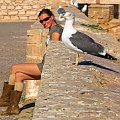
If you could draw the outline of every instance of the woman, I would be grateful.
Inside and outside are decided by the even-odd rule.
[[[41,75],[42,71],[43,64],[43,60],[42,63],[34,64],[16,64],[11,67],[11,69],[9,78],[8,82],[4,83],[4,85],[2,95],[0,99],[0,107],[6,107],[7,105],[7,110],[0,113],[2,115],[8,115],[19,114],[19,107],[18,105],[22,94],[23,86],[23,81],[26,80],[40,80]],[[38,16],[40,22],[44,27],[49,29],[50,40],[51,39],[55,41],[59,41],[61,37],[62,31],[63,30],[61,26],[56,23],[55,18],[52,12],[48,9],[45,9],[41,10]]]

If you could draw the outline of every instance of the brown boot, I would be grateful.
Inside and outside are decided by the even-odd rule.
[[[4,84],[2,95],[0,98],[0,107],[4,107],[9,106],[10,102],[10,98],[11,90],[15,89],[14,88],[14,85],[9,85],[6,81]]]
[[[10,100],[10,104],[7,109],[7,110],[0,113],[2,115],[18,115],[19,113],[19,106],[18,106],[22,93],[22,91],[16,91],[12,90],[11,93]]]

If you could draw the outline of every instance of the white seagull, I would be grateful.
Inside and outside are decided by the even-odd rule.
[[[73,22],[74,24],[75,17],[74,13],[68,12],[67,12],[62,16],[61,17],[66,19],[65,24],[62,35],[62,40],[66,47],[76,52],[77,52],[76,60],[76,64],[78,65],[79,59],[79,53],[85,53],[93,55],[104,58],[114,60],[118,60],[106,52],[103,46],[95,42],[92,38],[85,34],[77,30],[73,27]]]

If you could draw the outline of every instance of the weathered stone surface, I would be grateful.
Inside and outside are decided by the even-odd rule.
[[[47,49],[43,71],[38,95],[33,114],[33,120],[47,120],[51,119],[58,120],[64,119],[62,120],[97,120],[109,120],[107,119],[115,120],[120,120],[119,106],[120,100],[119,102],[120,96],[119,97],[120,88],[119,90],[120,84],[120,72],[119,61],[115,62],[89,55],[81,55],[80,63],[78,66],[72,65],[75,61],[75,54],[73,51],[69,50],[64,46],[62,42],[53,42],[51,41]],[[120,57],[120,46],[118,42],[110,35],[103,31],[83,26],[79,23],[90,24],[90,25],[94,24],[88,20],[83,14],[79,13],[73,8],[66,8],[66,10],[75,11],[76,19],[74,26],[78,29],[92,37],[97,42],[103,45],[107,49],[109,53],[111,53],[119,59]]]
[[[113,19],[114,15],[114,6],[112,5],[97,5],[93,4],[95,5],[90,5],[89,8],[88,13],[88,17],[92,20],[98,23],[104,23],[104,25],[107,21],[108,22]]]
[[[28,37],[27,41],[27,45],[26,62],[29,63],[40,63],[42,59],[44,54],[45,54],[45,48],[46,50],[44,41],[45,40],[44,37],[45,32],[43,35],[42,31],[43,32],[45,31],[41,29],[42,30],[38,29],[33,29],[35,30],[28,30],[27,33]],[[35,99],[37,95],[39,86],[40,85],[40,81],[38,80],[34,80],[30,81],[32,80],[29,81],[28,79],[26,87],[26,98],[29,99]]]
[[[66,48],[65,47],[62,42],[51,42],[48,47],[47,50],[44,67],[43,70],[40,88],[39,87],[39,92],[35,107],[34,112],[33,120],[49,120],[50,118],[56,120],[62,120],[60,119],[67,120],[85,120],[83,119],[95,120],[97,117],[97,120],[108,120],[106,119],[119,120],[120,118],[119,108],[120,96],[119,97],[120,88],[119,90],[120,84],[120,76],[119,71],[120,73],[120,68],[117,63],[115,63],[111,61],[96,57],[88,55],[84,56],[83,54],[79,64],[78,66],[71,64],[75,62],[75,53],[71,51]]]

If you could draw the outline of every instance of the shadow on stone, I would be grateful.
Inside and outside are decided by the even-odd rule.
[[[25,109],[32,108],[30,107],[35,107],[35,102],[30,103],[25,105],[21,108],[20,107],[20,112]]]
[[[81,63],[80,61],[78,65],[92,65],[103,69],[111,71],[116,73],[120,73],[116,71],[107,67],[94,63],[91,61],[82,61]]]

